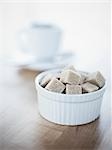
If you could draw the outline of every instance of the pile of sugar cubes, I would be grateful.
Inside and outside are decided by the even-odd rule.
[[[42,87],[49,91],[60,93],[67,94],[81,94],[88,93],[99,90],[99,89],[103,87],[105,83],[105,79],[102,74],[98,71],[97,71],[93,73],[87,73],[76,70],[73,66],[67,66],[67,67],[63,69],[63,70],[59,72],[54,74],[52,73],[47,74],[42,80],[40,84]]]

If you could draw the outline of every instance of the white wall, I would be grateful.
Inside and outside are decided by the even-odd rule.
[[[16,39],[15,41],[16,32],[22,28],[25,25],[31,21],[44,21],[56,23],[58,25],[62,28],[64,32],[63,39],[63,43],[62,45],[63,49],[70,49],[76,54],[75,65],[81,69],[85,69],[94,70],[99,69],[103,70],[105,75],[107,71],[109,75],[110,73],[110,18],[110,4],[107,2],[97,2],[95,1],[90,3],[89,2],[83,3],[84,2],[76,3],[53,3],[37,3],[33,2],[27,3],[0,3],[0,54],[5,55],[14,53],[18,49],[16,45]]]

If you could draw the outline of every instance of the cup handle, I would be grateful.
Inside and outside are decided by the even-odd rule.
[[[28,52],[27,43],[27,35],[28,37],[27,32],[26,30],[22,30],[20,31],[19,32],[17,36],[17,39],[20,50],[23,50],[21,51],[26,52],[26,49]]]

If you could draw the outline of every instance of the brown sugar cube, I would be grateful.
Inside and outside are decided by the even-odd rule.
[[[68,66],[63,69],[65,70],[69,70],[76,71],[76,70],[73,65],[68,65]]]
[[[83,84],[86,80],[88,76],[89,73],[79,71],[79,72],[81,76],[81,80],[80,84]]]
[[[87,93],[85,92],[89,93],[95,91],[96,91],[100,88],[99,87],[88,82],[85,83],[81,85],[84,93]]]
[[[54,77],[58,79],[60,78],[60,73],[57,73],[55,74],[50,73],[46,75],[42,80],[40,84],[41,86],[45,87],[52,78]]]
[[[61,73],[56,73],[55,75],[54,73],[54,78],[59,79],[60,79],[60,77]]]
[[[104,86],[105,82],[105,79],[102,74],[98,71],[96,72],[95,72],[91,74],[87,77],[86,81],[96,85],[97,86],[101,87],[100,88]]]
[[[60,80],[60,81],[64,83],[75,84],[76,85],[80,83],[81,81],[81,75],[77,72],[70,70],[65,70],[61,73]]]
[[[65,87],[66,86],[57,79],[55,78],[51,78],[53,79],[46,85],[45,89],[46,89],[53,92],[62,93],[64,91]]]
[[[41,86],[45,87],[49,82],[52,78],[53,76],[53,74],[47,74],[42,80],[40,84]]]
[[[82,87],[79,85],[72,85],[66,84],[66,94],[82,94]]]

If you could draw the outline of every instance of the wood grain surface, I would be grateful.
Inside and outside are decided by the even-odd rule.
[[[35,76],[40,72],[35,72],[26,70],[22,70],[4,65],[1,65],[0,68],[0,150],[112,150],[112,137],[111,116],[112,118],[111,111],[110,103],[111,97],[110,92],[110,88],[107,88],[106,93],[105,93],[100,116],[97,120],[89,124],[80,126],[63,126],[54,124],[49,122],[41,117],[38,112],[38,102],[34,82]]]

